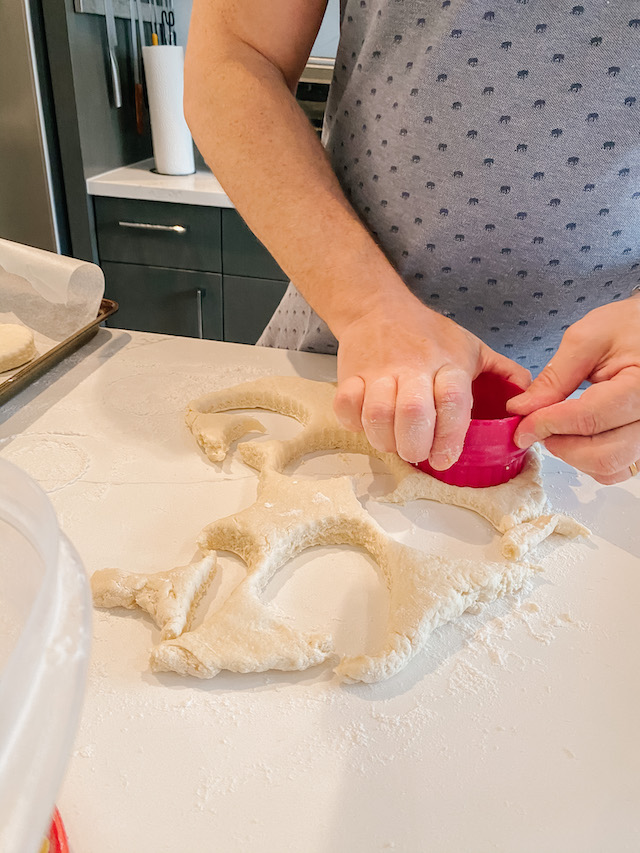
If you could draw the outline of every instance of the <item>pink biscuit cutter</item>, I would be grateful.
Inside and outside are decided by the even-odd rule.
[[[527,451],[519,449],[513,442],[513,436],[521,417],[507,414],[506,402],[523,391],[520,387],[494,374],[482,373],[472,383],[473,406],[470,425],[466,435],[462,453],[457,462],[444,472],[433,469],[427,460],[416,463],[416,467],[445,483],[456,486],[467,486],[478,488],[503,484],[519,474],[522,469]]]

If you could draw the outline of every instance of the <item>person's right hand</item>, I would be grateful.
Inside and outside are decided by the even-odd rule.
[[[415,463],[427,459],[436,470],[445,470],[458,460],[469,424],[472,405],[471,382],[482,372],[495,373],[526,390],[532,378],[525,368],[494,351],[472,334],[451,320],[429,309],[407,290],[406,296],[395,293],[386,304],[370,308],[340,330],[338,354],[338,386],[334,403],[335,413],[344,427],[353,431],[364,431],[371,445],[381,452],[397,452],[404,460]]]

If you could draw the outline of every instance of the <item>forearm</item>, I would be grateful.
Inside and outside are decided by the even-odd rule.
[[[316,134],[277,68],[257,51],[239,41],[228,46],[224,55],[219,47],[215,59],[187,70],[186,114],[198,147],[243,218],[339,339],[342,328],[369,310],[384,305],[391,299],[412,299],[404,284],[347,201]]]

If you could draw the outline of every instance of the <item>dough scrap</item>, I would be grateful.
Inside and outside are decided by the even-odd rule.
[[[503,537],[501,544],[502,555],[511,560],[520,560],[526,553],[553,533],[558,533],[572,539],[582,536],[586,538],[591,535],[590,530],[572,518],[561,514],[542,515],[533,521],[520,524],[509,529]]]
[[[223,605],[194,631],[162,643],[152,651],[151,666],[154,671],[171,670],[203,678],[211,677],[223,669],[237,672],[260,671],[268,669],[303,670],[333,655],[333,644],[329,635],[305,634],[289,627],[273,607],[263,604],[258,597],[277,569],[309,547],[325,544],[349,544],[363,547],[381,567],[390,595],[387,634],[380,650],[374,654],[342,658],[335,670],[342,681],[376,682],[397,673],[419,652],[434,629],[455,618],[479,602],[487,602],[519,588],[538,568],[525,563],[478,563],[468,560],[454,560],[427,554],[392,540],[364,509],[356,498],[350,478],[340,477],[324,480],[296,480],[272,470],[262,472],[256,503],[240,512],[214,522],[204,529],[197,544],[203,552],[232,551],[247,563],[247,575]]]
[[[374,451],[364,436],[342,429],[333,412],[334,385],[292,377],[266,377],[209,394],[189,404],[186,422],[209,459],[222,461],[231,443],[249,431],[265,430],[256,420],[237,414],[223,414],[231,409],[263,408],[296,418],[304,428],[291,440],[247,441],[238,446],[242,458],[259,472],[257,500],[248,508],[206,526],[197,543],[206,557],[199,563],[154,575],[131,574],[110,570],[94,574],[94,598],[104,606],[139,606],[148,611],[162,629],[162,641],[151,653],[151,669],[207,678],[225,671],[302,670],[335,656],[331,635],[294,630],[277,608],[261,603],[260,596],[271,577],[281,566],[312,545],[347,544],[364,548],[378,564],[389,590],[389,609],[386,636],[375,653],[342,657],[334,671],[343,682],[376,682],[396,674],[425,644],[433,630],[465,612],[518,589],[540,568],[521,561],[526,553],[554,531],[567,536],[588,535],[586,528],[566,516],[552,514],[541,481],[541,453],[531,449],[522,472],[507,484],[481,489],[461,488],[444,484],[401,460],[397,455]],[[307,453],[333,449],[367,454],[383,461],[394,478],[396,486],[383,500],[398,502],[419,499],[435,500],[471,509],[484,517],[501,533],[505,562],[476,562],[427,554],[393,540],[366,511],[355,496],[352,478],[344,476],[321,480],[298,479],[283,473],[286,466]],[[220,607],[192,632],[187,628],[212,575],[218,550],[232,551],[245,561],[248,573]]]
[[[260,672],[272,669],[285,671],[302,670],[321,663],[334,654],[332,637],[327,635],[299,632],[287,625],[277,612],[261,603],[247,585],[241,583],[217,613],[194,631],[160,644],[152,650],[150,661],[152,671],[174,671],[180,674],[206,678],[213,677],[223,669],[235,672]]]
[[[0,373],[22,366],[33,359],[36,354],[33,331],[25,326],[17,324],[0,324]]]
[[[130,573],[115,569],[97,570],[91,578],[91,587],[95,606],[109,608],[121,606],[130,609],[138,607],[148,612],[161,631],[161,640],[174,638],[189,629],[193,616],[215,573],[216,557],[215,553],[207,555],[200,561],[159,573]]]
[[[232,443],[250,432],[264,433],[266,429],[256,418],[240,415],[201,413],[193,410],[188,410],[185,418],[187,425],[205,454],[211,461],[220,462],[224,460]]]
[[[238,448],[241,456],[246,463],[260,471],[268,469],[282,471],[289,464],[304,455],[319,450],[339,449],[356,452],[377,454],[362,435],[349,432],[340,425],[332,410],[335,385],[296,377],[276,377],[268,376],[207,394],[188,404],[186,422],[195,422],[203,441],[216,447],[220,441],[220,424],[224,423],[224,414],[219,421],[206,423],[200,420],[202,415],[227,411],[231,409],[254,408],[269,410],[291,417],[300,422],[304,428],[299,434],[289,439],[242,443]],[[384,457],[392,454],[379,454]]]

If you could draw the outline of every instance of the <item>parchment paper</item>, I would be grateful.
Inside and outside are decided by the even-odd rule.
[[[0,324],[15,323],[26,326],[33,331],[38,357],[78,331],[97,316],[104,292],[104,274],[97,265],[5,240],[0,239]],[[20,367],[0,374],[0,385],[18,371]]]

